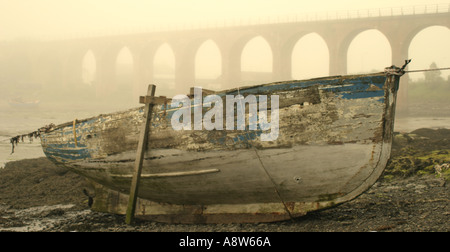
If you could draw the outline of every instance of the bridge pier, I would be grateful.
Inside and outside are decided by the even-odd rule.
[[[97,64],[96,79],[96,97],[104,97],[110,95],[115,87],[115,60],[102,59],[100,60],[101,64]]]
[[[391,40],[390,42],[392,51],[392,64],[400,68],[404,64],[405,60],[409,59],[408,54],[408,50],[411,39],[406,44],[404,37],[396,36],[391,36]],[[397,93],[397,100],[396,111],[397,115],[404,116],[408,115],[409,106],[408,101],[408,93],[409,77],[406,73],[401,79],[400,77],[399,89]],[[392,38],[398,37],[396,39],[392,39]]]
[[[281,81],[288,80],[292,79],[292,64],[291,51],[287,52],[288,51],[284,51],[280,48],[279,50],[274,50],[273,55],[273,70],[272,81]]]
[[[222,59],[222,73],[220,79],[222,89],[227,89],[235,87],[241,80],[241,54],[239,50],[232,50],[232,44],[229,40],[225,45],[223,40],[218,44],[221,51]]]

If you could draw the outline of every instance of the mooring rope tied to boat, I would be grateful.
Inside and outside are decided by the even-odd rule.
[[[406,73],[421,72],[434,71],[449,70],[450,70],[450,67],[446,67],[444,68],[427,69],[417,70],[413,70],[403,71]]]

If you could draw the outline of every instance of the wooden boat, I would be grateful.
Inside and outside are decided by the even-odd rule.
[[[396,99],[400,76],[404,73],[402,68],[392,66],[383,72],[361,75],[339,76],[298,81],[287,81],[215,92],[216,95],[279,95],[279,134],[275,141],[260,141],[261,130],[202,130],[174,130],[171,126],[171,117],[177,108],[170,107],[170,101],[161,101],[152,108],[152,119],[139,187],[136,217],[176,223],[247,222],[266,222],[283,220],[303,215],[310,211],[326,208],[351,200],[370,188],[382,173],[390,156]],[[88,178],[97,184],[92,210],[124,214],[126,210],[140,127],[143,121],[143,107],[94,117],[43,129],[40,135],[44,152],[50,160]]]

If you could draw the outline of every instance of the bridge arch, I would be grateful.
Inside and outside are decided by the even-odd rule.
[[[347,72],[351,74],[383,71],[385,67],[392,65],[392,47],[386,35],[377,29],[365,29],[365,30],[352,34],[351,41],[348,46],[347,53]]]
[[[94,84],[96,77],[97,62],[96,57],[92,49],[88,49],[84,54],[82,57],[81,64],[81,77],[82,83],[91,86]]]
[[[432,25],[420,27],[412,31],[407,42],[408,53],[409,57],[413,59],[408,68],[413,70],[422,69],[428,69],[433,62],[437,64],[438,67],[446,67],[450,66],[450,54],[448,53],[450,42],[450,26]],[[410,73],[409,76],[412,79],[417,79],[423,76],[423,73]],[[422,48],[428,48],[425,52]]]
[[[222,74],[222,55],[221,51],[216,42],[212,39],[209,39],[202,42],[197,49],[195,55],[195,74],[196,84],[208,89],[220,89],[220,84],[222,84],[220,78]]]
[[[265,37],[260,35],[248,36],[246,40],[241,42],[242,46],[240,52],[240,63],[241,75],[240,79],[242,84],[258,84],[266,82],[270,82],[273,78],[273,64],[274,52],[273,47]]]
[[[201,61],[203,46],[205,43],[214,49],[214,53],[221,55],[223,55],[221,49],[217,43],[217,39],[213,36],[198,36],[189,40],[185,40],[175,41],[173,49],[176,60],[175,77],[175,83],[176,89],[178,94],[189,92],[189,88],[194,86],[203,84],[198,75],[198,71],[203,71],[199,68],[203,68]],[[219,71],[223,70],[219,66]],[[200,58],[196,57],[200,54]],[[219,57],[219,64],[221,63]]]
[[[329,63],[330,57],[328,45],[321,35],[315,32],[310,32],[296,37],[295,44],[292,39],[290,43],[289,42],[290,52],[289,56],[291,63],[291,68],[292,78],[297,79],[302,79],[320,77],[329,75]]]
[[[119,97],[121,101],[128,103],[133,103],[133,89],[135,85],[135,59],[129,46],[124,44],[117,52],[115,60],[115,81],[114,79],[115,84],[114,93],[113,95]]]
[[[152,69],[152,76],[153,82],[157,85],[157,89],[158,95],[162,95],[171,96],[178,94],[175,89],[176,71],[177,64],[178,64],[172,44],[166,43],[161,43],[156,46],[154,52],[153,50],[152,64],[150,68]]]

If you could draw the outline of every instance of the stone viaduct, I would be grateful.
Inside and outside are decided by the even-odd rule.
[[[96,75],[95,80],[97,97],[115,89],[115,66],[118,53],[125,46],[130,50],[133,60],[133,94],[137,95],[145,93],[146,85],[154,82],[153,61],[155,54],[160,46],[166,43],[172,48],[175,58],[175,86],[183,93],[188,92],[190,86],[195,86],[195,58],[197,50],[206,40],[212,40],[217,46],[221,55],[221,84],[223,88],[238,86],[241,77],[241,56],[244,46],[254,37],[261,36],[266,40],[272,50],[272,77],[265,82],[279,81],[292,79],[291,56],[296,42],[308,33],[316,33],[324,39],[329,51],[329,75],[341,75],[347,73],[347,51],[352,40],[360,33],[366,30],[375,29],[381,32],[388,40],[392,51],[392,63],[400,67],[408,56],[408,50],[411,42],[415,35],[425,28],[436,25],[450,28],[450,13],[448,7],[445,11],[439,10],[405,14],[378,14],[359,17],[339,17],[310,21],[296,21],[261,24],[242,25],[154,32],[120,35],[99,36],[95,37],[36,42],[20,53],[26,53],[31,79],[44,85],[72,85],[81,81],[82,62],[86,53],[91,50],[96,58]],[[407,85],[402,85],[399,95],[399,104],[406,104]],[[8,43],[0,43],[0,52],[11,55],[18,52],[8,51]]]

